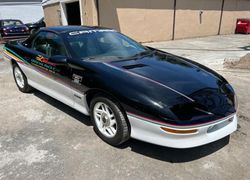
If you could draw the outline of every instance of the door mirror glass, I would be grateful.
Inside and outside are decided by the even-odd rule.
[[[67,64],[67,57],[65,56],[60,55],[56,55],[54,56],[53,56],[49,58],[49,62],[54,63],[58,65],[63,65]]]

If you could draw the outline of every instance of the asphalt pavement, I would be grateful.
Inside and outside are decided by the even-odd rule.
[[[250,178],[250,156],[249,152],[250,146],[250,72],[245,70],[237,70],[223,69],[221,65],[225,57],[239,57],[248,52],[249,41],[245,41],[249,36],[236,36],[218,36],[198,39],[194,39],[155,43],[151,43],[150,45],[188,57],[192,57],[199,62],[215,69],[227,79],[235,88],[239,101],[239,108],[238,115],[239,121],[238,130],[229,137],[204,146],[188,149],[175,149],[158,146],[132,139],[120,147],[113,147],[100,140],[94,132],[89,118],[39,91],[27,94],[20,93],[14,82],[9,62],[0,58],[0,179],[44,179],[120,179],[176,179],[180,180],[205,179],[223,179],[233,180],[237,179],[246,180]],[[222,50],[217,52],[217,48],[210,48],[215,42]],[[228,49],[234,50],[230,56]],[[200,49],[211,49],[205,51]],[[230,42],[226,43],[228,38]]]

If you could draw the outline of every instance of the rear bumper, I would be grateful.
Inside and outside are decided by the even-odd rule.
[[[13,36],[4,36],[1,38],[0,39],[0,43],[5,43],[9,41],[16,40],[24,40],[28,38],[29,36],[29,34],[25,35],[21,34],[23,35]]]
[[[237,27],[235,32],[237,33],[241,33],[245,34],[250,33],[250,26],[246,27]]]
[[[145,121],[140,117],[135,116],[128,113],[128,117],[131,127],[131,137],[136,139],[155,144],[168,147],[179,148],[189,148],[199,146],[210,143],[223,138],[229,135],[234,132],[237,128],[237,119],[236,114],[227,117],[222,119],[218,122],[207,125],[196,127],[173,127],[165,126],[161,124],[153,123]],[[197,129],[197,132],[189,134],[179,134],[167,132],[161,129],[165,127],[169,129],[170,128],[176,130],[188,130]]]

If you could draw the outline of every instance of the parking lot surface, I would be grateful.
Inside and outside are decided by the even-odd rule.
[[[225,59],[237,59],[243,56],[247,53],[250,53],[250,35],[236,34],[238,35],[230,35],[214,36],[199,38],[179,40],[163,42],[146,43],[146,45],[150,46],[175,54],[189,58],[209,67],[215,69],[223,69],[223,63]]]
[[[246,54],[250,45],[250,36],[221,36],[197,39],[155,43],[149,45],[177,54],[189,57],[216,70],[226,78],[235,88],[239,101],[239,110],[238,115],[239,121],[238,130],[232,136],[204,146],[183,150],[162,147],[135,140],[131,140],[117,149],[105,143],[96,136],[91,125],[89,118],[61,103],[38,91],[28,94],[19,92],[14,82],[9,62],[0,58],[0,179],[123,179],[226,179],[230,180],[241,179],[250,179],[250,156],[249,152],[250,144],[250,71],[223,69],[222,62],[225,57],[239,57]],[[207,47],[213,43],[217,45],[213,48]],[[229,44],[224,38],[232,39]],[[200,50],[206,48],[210,51]],[[231,52],[227,49],[236,50]],[[246,37],[249,39],[247,43]]]

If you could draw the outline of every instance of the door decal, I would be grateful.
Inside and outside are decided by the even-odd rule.
[[[31,64],[32,64],[39,67],[51,72],[56,73],[60,72],[60,71],[57,67],[56,69],[56,65],[53,63],[51,63],[47,60],[49,59],[44,57],[41,55],[37,55],[35,59],[31,59]]]
[[[74,83],[81,84],[82,80],[82,76],[76,75],[78,74],[73,74],[72,77]]]

